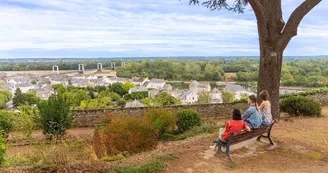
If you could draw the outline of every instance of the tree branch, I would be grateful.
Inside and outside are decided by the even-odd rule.
[[[254,12],[257,19],[258,26],[258,30],[259,34],[265,37],[269,36],[266,34],[268,33],[267,30],[266,23],[267,20],[264,13],[264,9],[262,5],[259,1],[260,0],[250,0],[248,1],[252,8]],[[261,36],[260,37],[261,39]]]
[[[288,20],[282,32],[282,34],[279,40],[278,41],[278,45],[285,49],[285,48],[290,40],[291,40],[291,38],[297,35],[297,30],[300,23],[306,14],[309,12],[317,5],[322,1],[320,0],[305,0],[302,4],[295,9]]]

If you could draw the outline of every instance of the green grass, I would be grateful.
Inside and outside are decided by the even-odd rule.
[[[313,153],[315,154],[311,154],[307,155],[310,156],[308,157],[312,159],[321,160],[323,157],[324,159],[324,154],[318,153]]]
[[[208,134],[206,133],[210,134],[214,132],[213,126],[212,128],[211,125],[207,124],[203,124],[200,126],[196,126],[189,130],[188,130],[181,134],[175,136],[175,140],[181,140],[191,137],[203,134]]]
[[[160,156],[156,158],[145,164],[141,165],[132,164],[126,165],[120,165],[114,166],[111,168],[111,172],[118,173],[157,173],[163,171],[167,166],[166,161],[168,161],[173,160],[177,158],[177,155],[173,153],[165,155],[161,156]]]

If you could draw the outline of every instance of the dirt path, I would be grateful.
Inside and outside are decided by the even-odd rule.
[[[179,159],[168,166],[167,173],[188,173],[243,172],[292,172],[305,173],[309,172],[328,173],[328,107],[324,107],[322,113],[327,116],[320,118],[305,118],[307,117],[288,119],[282,120],[273,127],[273,139],[276,143],[275,147],[271,147],[265,140],[260,142],[254,140],[248,141],[240,145],[236,149],[232,151],[232,156],[237,165],[231,164],[228,159],[224,154],[219,154],[209,149],[209,146],[216,135],[205,136],[186,145],[185,147],[177,148],[176,152],[179,156]]]

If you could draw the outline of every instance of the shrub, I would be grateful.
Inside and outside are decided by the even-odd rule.
[[[291,115],[300,116],[298,115],[312,116],[316,116],[321,114],[321,104],[318,102],[312,99],[300,96],[291,96],[282,100],[280,103],[281,110],[290,114]]]
[[[175,128],[176,123],[176,119],[172,112],[167,110],[161,109],[152,109],[148,111],[144,114],[144,115],[147,121],[148,121],[152,124],[154,128],[159,130],[159,134],[162,134],[166,132],[173,131]]]
[[[179,111],[177,115],[177,126],[180,133],[184,132],[185,131],[190,129],[195,126],[199,126],[201,123],[200,115],[196,110],[190,109],[184,109],[180,111]]]
[[[0,110],[0,137],[2,137],[7,138],[8,136],[9,131],[13,128],[14,116],[15,116],[13,112],[11,112],[4,110]]]
[[[71,125],[71,123],[73,119],[73,117],[70,106],[72,104],[66,98],[57,96],[53,96],[55,97],[50,97],[49,100],[43,101],[39,103],[38,102],[37,108],[38,106],[39,112],[38,123],[40,123],[40,127],[42,128],[43,132],[48,138],[52,138],[54,137],[56,138],[62,136],[66,133],[66,129],[68,129]]]
[[[97,155],[100,158],[106,155],[110,156],[116,154],[123,152],[135,153],[151,149],[157,145],[157,130],[147,121],[143,118],[131,116],[126,116],[122,115],[118,116],[109,115],[102,117],[108,120],[99,122],[111,122],[107,125],[97,126],[100,128],[95,132],[94,141],[94,148]]]
[[[0,168],[1,166],[4,162],[5,161],[4,158],[5,153],[7,148],[6,139],[1,137],[0,138]]]
[[[31,138],[32,131],[36,128],[35,120],[36,116],[35,115],[37,111],[38,110],[33,110],[30,106],[26,105],[22,105],[18,107],[20,113],[15,116],[15,119],[13,125],[13,130],[15,131],[13,135],[13,136],[22,137],[28,140],[32,139]]]

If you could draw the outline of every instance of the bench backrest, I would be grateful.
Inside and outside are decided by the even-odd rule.
[[[230,144],[231,145],[239,143],[243,141],[245,141],[251,139],[255,137],[261,136],[264,132],[265,133],[271,128],[273,124],[271,126],[263,127],[263,126],[257,129],[253,129],[251,132],[243,132],[238,134],[234,133],[231,136],[229,140]]]

